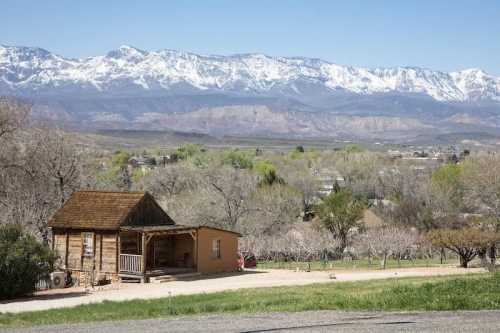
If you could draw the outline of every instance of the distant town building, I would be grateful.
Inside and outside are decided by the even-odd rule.
[[[343,176],[339,172],[334,169],[328,169],[324,168],[319,170],[317,169],[313,170],[313,175],[317,177],[319,181],[319,187],[317,193],[318,198],[320,198],[331,194],[335,186],[342,188],[346,186],[345,180]]]
[[[178,154],[174,153],[171,154],[169,154],[161,156],[158,157],[158,165],[162,166],[166,166],[168,164],[178,163],[179,158]]]
[[[155,158],[153,157],[148,156],[144,155],[139,155],[141,156],[134,156],[129,159],[128,162],[129,169],[140,169],[142,172],[144,174],[155,168],[157,164]]]

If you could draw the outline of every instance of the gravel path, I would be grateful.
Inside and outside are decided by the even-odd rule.
[[[315,283],[325,283],[335,281],[354,281],[401,277],[432,276],[484,272],[484,269],[466,269],[451,267],[437,267],[433,268],[418,268],[369,271],[335,271],[335,280],[329,279],[330,272],[298,272],[286,270],[257,270],[229,275],[208,276],[192,280],[176,281],[158,284],[154,283],[148,284],[117,284],[108,286],[102,290],[96,290],[87,294],[82,288],[71,288],[59,290],[53,290],[37,294],[35,297],[0,303],[0,313],[5,312],[15,313],[65,307],[71,307],[83,304],[103,302],[104,300],[121,301],[135,299],[151,299],[179,295],[209,293],[246,288],[255,288],[279,286],[305,285]]]
[[[98,332],[113,333],[140,333],[181,332],[185,333],[226,332],[254,333],[259,332],[364,332],[368,333],[389,332],[500,332],[500,311],[450,312],[396,313],[320,311],[313,312],[252,314],[248,315],[219,315],[184,317],[178,317],[171,319],[161,319],[96,323],[86,324],[48,326],[27,329],[9,330],[4,332],[29,333],[56,333],[61,332],[84,333]]]

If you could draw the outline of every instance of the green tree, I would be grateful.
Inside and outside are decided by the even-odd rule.
[[[259,185],[264,186],[262,185],[285,184],[284,179],[278,175],[275,167],[272,163],[265,161],[260,161],[255,164],[254,168],[260,178]]]
[[[24,232],[20,225],[10,224],[0,226],[0,275],[1,279],[0,288],[0,299],[8,299],[24,295],[30,294],[35,291],[35,283],[42,277],[46,277],[53,269],[56,258],[55,253],[47,246],[39,242],[32,236]]]
[[[129,153],[121,151],[118,151],[114,153],[111,159],[111,163],[113,167],[120,167],[122,168],[126,166],[131,156]]]
[[[342,189],[337,192],[333,192],[322,200],[317,207],[317,212],[321,222],[339,241],[339,252],[342,253],[349,244],[349,233],[356,228],[360,229],[364,226],[361,221],[367,204],[363,201],[354,197],[351,191],[346,189]]]
[[[456,164],[447,164],[433,171],[431,179],[434,193],[438,195],[443,199],[447,200],[450,205],[450,207],[460,211],[465,203],[463,203],[464,189],[462,178],[463,166]]]
[[[304,147],[301,145],[300,145],[296,147],[295,150],[295,151],[300,153],[304,153],[305,151]]]

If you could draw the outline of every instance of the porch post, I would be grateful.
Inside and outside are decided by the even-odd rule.
[[[198,229],[189,232],[189,234],[192,238],[193,242],[193,268],[196,268],[196,271],[198,271]]]
[[[197,272],[198,270],[198,230],[195,231],[195,236],[193,240],[194,240],[194,254],[195,260],[194,265],[196,269]]]
[[[143,231],[141,234],[142,253],[141,260],[142,277],[141,280],[142,283],[147,282],[145,281],[146,277],[146,257],[147,253],[146,248],[146,235]]]

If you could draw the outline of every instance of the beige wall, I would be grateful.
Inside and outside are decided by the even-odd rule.
[[[206,228],[200,228],[198,231],[198,272],[207,273],[224,272],[235,271],[237,267],[238,239],[236,234],[224,231]],[[213,258],[212,253],[212,241],[215,239],[220,239],[221,243],[220,250],[221,254],[221,258]]]

